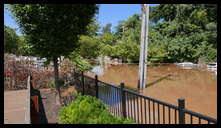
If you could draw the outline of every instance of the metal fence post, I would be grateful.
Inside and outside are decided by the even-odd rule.
[[[124,118],[126,118],[126,103],[125,94],[124,87],[124,83],[121,83],[121,91],[122,105],[122,113]]]
[[[179,124],[185,124],[185,111],[184,113],[185,105],[185,99],[181,98],[178,99],[179,115]]]
[[[85,92],[84,87],[84,72],[82,70],[81,74],[82,78],[82,95],[84,95],[84,90]]]
[[[97,99],[98,97],[98,77],[99,76],[95,75],[95,82],[96,94]]]

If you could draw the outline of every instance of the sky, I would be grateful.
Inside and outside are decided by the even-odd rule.
[[[10,12],[10,10],[9,12],[6,8],[6,6],[4,6],[4,25],[8,26],[12,28],[18,29],[18,26],[18,25],[15,21]],[[20,35],[21,33],[22,32],[18,32],[20,31],[18,30],[15,32]]]
[[[99,13],[95,16],[98,18],[98,22],[102,28],[103,27],[107,24],[110,23],[112,24],[112,31],[114,30],[115,26],[117,26],[119,21],[121,20],[125,20],[132,16],[134,14],[140,14],[141,12],[141,4],[100,4],[99,7]],[[17,24],[9,11],[4,8],[4,25],[9,26],[9,27],[17,29],[16,32],[19,35],[21,35],[21,33],[19,30],[18,24]],[[157,6],[157,4],[150,4],[150,6]]]
[[[106,24],[111,23],[112,25],[112,30],[114,30],[115,26],[117,26],[119,21],[121,20],[125,20],[132,16],[134,14],[141,14],[141,4],[101,4],[99,9],[99,13],[97,17],[98,17],[98,22],[99,22],[101,27],[104,27]],[[151,4],[148,6],[156,6],[159,4]]]

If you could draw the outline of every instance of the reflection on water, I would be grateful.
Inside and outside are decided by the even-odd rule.
[[[91,72],[96,74],[99,75],[104,75],[104,68],[103,70],[102,66],[98,65],[96,66],[94,66],[91,71]]]
[[[217,114],[217,76],[206,71],[202,71],[197,69],[183,69],[179,67],[172,64],[171,65],[159,66],[147,66],[147,86],[148,87],[138,92],[147,96],[176,105],[178,104],[177,99],[182,97],[185,98],[186,104],[186,108],[212,117],[216,118]],[[126,87],[136,89],[138,81],[138,67],[140,66],[134,65],[118,65],[116,66],[107,66],[103,68],[98,66],[93,71],[99,75],[98,79],[104,81],[108,83],[112,83],[119,86],[121,82],[124,82]],[[87,74],[94,77],[94,73],[89,73]],[[119,97],[115,99],[117,103],[117,100]]]

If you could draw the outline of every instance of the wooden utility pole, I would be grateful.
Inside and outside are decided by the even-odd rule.
[[[139,75],[138,88],[140,89],[144,89],[146,85],[146,80],[147,64],[147,53],[148,37],[148,30],[149,14],[149,5],[147,4],[143,4],[141,5],[142,9],[142,18],[141,29],[140,50],[139,68]]]

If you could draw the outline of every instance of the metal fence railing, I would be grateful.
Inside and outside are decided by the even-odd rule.
[[[92,78],[88,76],[85,76],[83,72],[80,73],[74,72],[74,77],[76,85],[79,87],[82,94],[95,96],[101,100],[108,105],[110,112],[117,116],[121,116],[126,118],[130,118],[134,120],[140,124],[216,124],[217,120],[213,118],[185,109],[185,99],[178,99],[178,106],[173,105],[159,100],[142,95],[136,92],[130,90],[124,87],[124,82],[119,86],[115,86],[115,85],[98,80],[98,77]]]

